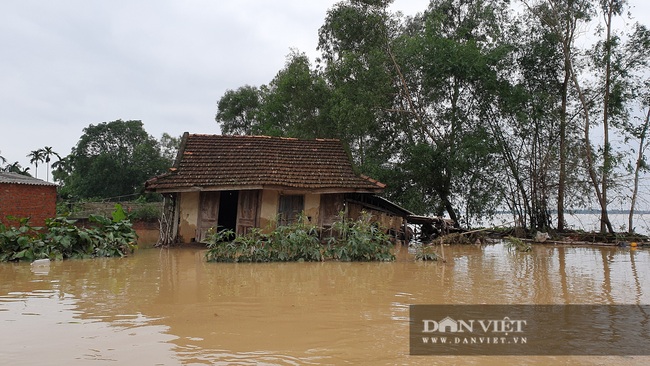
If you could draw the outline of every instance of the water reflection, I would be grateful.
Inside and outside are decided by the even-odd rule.
[[[532,253],[509,252],[501,245],[444,247],[447,263],[415,262],[405,249],[400,249],[396,263],[310,263],[232,264],[206,263],[200,249],[143,250],[128,258],[53,262],[47,271],[34,272],[28,264],[0,264],[0,328],[3,334],[13,334],[8,341],[0,343],[0,358],[11,364],[36,364],[45,359],[51,364],[119,363],[124,364],[428,364],[503,364],[504,357],[409,357],[408,352],[408,304],[650,304],[650,251],[613,248],[579,248],[537,245]],[[619,363],[642,364],[650,360],[642,357],[614,358],[518,357],[516,364],[580,363],[585,364]]]

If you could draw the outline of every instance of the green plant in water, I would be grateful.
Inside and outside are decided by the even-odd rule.
[[[271,249],[268,241],[268,237],[257,228],[253,228],[245,235],[236,236],[232,230],[227,229],[218,231],[212,230],[208,232],[206,259],[209,261],[226,262],[267,262],[271,260],[272,256]]]
[[[13,217],[7,217],[11,220],[16,220],[20,226],[16,227],[3,225],[5,224],[0,223],[0,261],[28,260],[30,261],[43,258],[40,248],[44,245],[40,240],[39,228],[29,226],[29,218],[22,218],[18,219]]]
[[[122,205],[118,203],[117,202],[114,206],[114,210],[112,213],[113,222],[119,222],[127,219],[127,215],[125,211],[123,209]]]
[[[45,258],[54,259],[126,256],[136,249],[137,235],[129,220],[123,220],[119,212],[113,215],[113,220],[102,216],[92,216],[88,219],[93,225],[89,227],[80,227],[76,225],[76,221],[61,217],[46,220],[46,228],[30,227],[28,219],[20,219],[18,227],[10,227],[0,224],[0,261],[26,260],[31,261]]]
[[[211,230],[208,234],[206,259],[210,261],[229,262],[309,261],[322,261],[328,259],[336,259],[346,261],[394,260],[390,238],[379,226],[371,222],[371,216],[365,213],[357,220],[349,222],[340,217],[340,222],[334,224],[335,232],[342,233],[339,237],[328,238],[326,248],[320,241],[318,228],[309,222],[303,212],[295,223],[284,226],[278,226],[268,234],[264,234],[258,229],[251,229],[247,234],[234,237],[235,233],[231,230]]]
[[[338,233],[338,237],[332,237],[328,239],[329,250],[333,258],[344,261],[391,261],[395,259],[392,249],[392,243],[389,236],[382,227],[372,221],[372,215],[364,211],[357,220],[347,221],[342,212],[339,216],[339,220],[332,225],[333,232]]]
[[[324,249],[320,242],[318,230],[316,226],[310,223],[303,211],[298,217],[296,222],[289,225],[277,227],[269,236],[271,246],[274,250],[274,256],[273,260],[278,261],[320,261],[324,259]]]
[[[416,260],[429,261],[435,261],[439,260],[439,256],[436,251],[434,246],[428,245],[421,245],[416,248],[415,257]]]
[[[96,239],[94,247],[93,256],[102,257],[123,257],[135,250],[138,237],[129,220],[125,219],[120,219],[122,216],[113,214],[113,221],[103,216],[93,215],[89,216],[89,221],[95,224],[94,228],[88,229],[90,236]]]
[[[528,252],[532,251],[532,245],[518,238],[510,236],[505,237],[505,243],[506,247],[509,251],[513,251]]]
[[[45,251],[50,259],[55,259],[60,260],[66,258],[88,258],[92,257],[93,250],[95,245],[91,230],[81,227],[75,226],[76,220],[70,220],[64,217],[59,217],[46,220],[47,231],[42,238],[48,247]]]

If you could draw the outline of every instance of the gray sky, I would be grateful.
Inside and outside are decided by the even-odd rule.
[[[17,161],[34,175],[34,169],[26,156],[30,151],[49,146],[63,156],[68,155],[87,125],[116,120],[141,120],[147,132],[159,140],[164,131],[176,137],[186,131],[194,133],[219,133],[218,125],[214,120],[217,102],[227,89],[235,89],[241,86],[267,84],[283,66],[291,48],[307,53],[313,61],[316,54],[317,32],[334,0],[157,0],[2,0],[0,6],[0,153],[10,162]],[[426,9],[429,0],[395,0],[392,10],[411,15]],[[630,0],[637,5],[636,19],[649,26],[650,5],[643,0]],[[39,178],[45,178],[45,169],[39,165]]]

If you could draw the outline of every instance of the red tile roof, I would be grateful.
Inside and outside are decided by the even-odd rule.
[[[300,189],[316,191],[358,192],[379,192],[385,188],[384,184],[364,176],[357,175],[354,171],[348,155],[340,141],[329,139],[305,140],[260,136],[240,136],[185,134],[176,163],[169,173],[151,179],[145,184],[148,190],[169,192],[208,188],[216,190],[227,190],[273,188],[280,189]]]

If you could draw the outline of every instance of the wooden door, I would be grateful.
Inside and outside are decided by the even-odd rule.
[[[339,219],[339,213],[344,210],[344,194],[322,194],[320,200],[320,226],[324,228],[329,228],[335,222]]]
[[[237,222],[237,229],[236,231],[237,235],[243,235],[248,232],[249,229],[258,226],[258,212],[260,195],[258,190],[239,191],[238,213]]]
[[[199,218],[199,225],[197,229],[197,238],[196,240],[200,242],[206,240],[207,233],[210,228],[216,228],[218,224],[220,195],[220,192],[201,192],[200,195]]]

